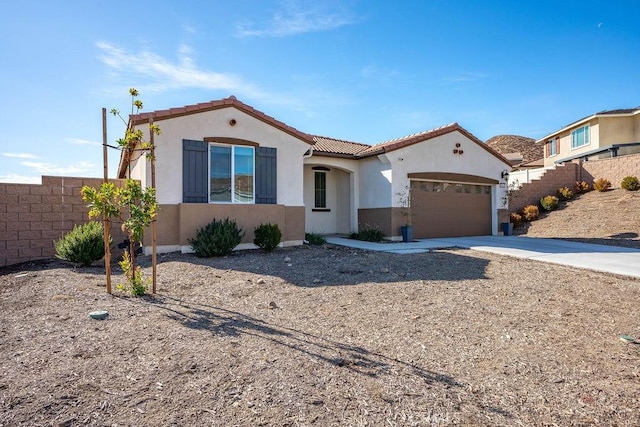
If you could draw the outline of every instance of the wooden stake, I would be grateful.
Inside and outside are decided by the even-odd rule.
[[[157,281],[157,270],[156,266],[157,262],[156,241],[156,219],[154,218],[151,223],[152,237],[152,293],[155,294],[157,287],[156,285]],[[151,161],[151,185],[154,190],[156,185],[155,178],[155,153],[154,132],[150,128]],[[153,114],[151,114],[149,118],[149,126],[151,127],[153,124]]]
[[[107,282],[106,287],[107,293],[111,294],[111,263],[110,240],[110,222],[108,216],[103,216],[104,237],[105,253],[104,261],[105,259],[106,280]],[[106,108],[102,108],[103,139],[103,156],[104,172],[103,183],[108,183],[108,174],[107,131]]]

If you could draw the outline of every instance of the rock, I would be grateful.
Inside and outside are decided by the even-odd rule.
[[[99,320],[103,320],[107,318],[109,314],[107,311],[101,310],[97,310],[99,311],[94,311],[89,313],[89,317],[93,319]]]
[[[291,262],[291,258],[287,256],[288,257],[285,257],[283,261],[286,263],[287,263]]]
[[[388,268],[384,268],[380,271],[383,273],[388,273],[389,271],[389,269]]]
[[[256,281],[256,284],[264,284],[265,282],[266,281],[262,278],[258,278]]]
[[[272,300],[269,304],[269,308],[272,309],[276,309],[278,308],[277,304],[273,301]]]
[[[314,278],[313,283],[319,283],[322,281],[319,279],[315,279]]]

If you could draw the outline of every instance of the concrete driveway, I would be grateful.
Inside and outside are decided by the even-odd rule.
[[[520,236],[478,236],[474,237],[464,237],[429,239],[424,239],[409,243],[377,243],[365,242],[339,237],[327,237],[327,243],[367,250],[403,254],[426,252],[433,249],[454,248],[463,248],[534,260],[635,277],[640,278],[640,250],[622,247],[591,244],[574,242],[556,239],[536,238]]]

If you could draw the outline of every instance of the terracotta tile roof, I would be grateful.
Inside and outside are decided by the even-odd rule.
[[[332,138],[319,136],[313,136],[314,145],[313,147],[314,155],[338,156],[341,157],[351,157],[355,158],[357,154],[371,147],[370,145],[354,142]]]
[[[142,113],[130,116],[130,120],[133,125],[148,123],[151,116],[155,122],[172,118],[214,110],[223,108],[234,107],[250,115],[310,144],[313,144],[312,136],[296,129],[240,101],[233,95],[227,98],[175,108]]]

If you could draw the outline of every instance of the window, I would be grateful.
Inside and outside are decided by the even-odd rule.
[[[575,130],[571,132],[572,141],[571,146],[572,149],[578,148],[589,144],[589,126],[585,126]]]
[[[209,201],[216,203],[254,203],[254,171],[255,167],[254,158],[254,148],[246,146],[222,145],[212,144],[209,147],[210,166],[209,181]]]
[[[314,184],[315,204],[315,208],[320,208],[322,209],[327,207],[326,200],[326,172],[320,172],[316,171],[314,174]]]
[[[559,142],[558,138],[554,138],[549,140],[548,140],[546,144],[546,151],[547,157],[556,156],[559,152]]]

